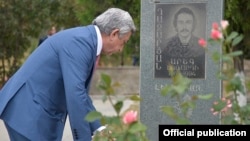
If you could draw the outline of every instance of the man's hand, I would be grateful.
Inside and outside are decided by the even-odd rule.
[[[93,141],[100,141],[100,139],[104,140],[105,139],[109,141],[115,141],[116,139],[112,137],[112,131],[107,129],[106,127],[105,129],[104,129],[100,131],[95,132],[95,134],[93,136]]]

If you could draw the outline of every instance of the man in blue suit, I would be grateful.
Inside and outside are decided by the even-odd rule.
[[[132,18],[128,12],[117,8],[111,8],[96,17],[91,25],[63,30],[55,34],[46,40],[33,52],[21,67],[9,80],[0,91],[0,117],[4,122],[10,137],[11,141],[61,141],[64,127],[67,115],[68,115],[73,137],[75,141],[90,141],[94,132],[103,129],[99,121],[88,122],[83,119],[89,112],[96,110],[88,93],[93,72],[97,56],[101,53],[110,55],[110,54],[122,51],[125,44],[136,29]]]

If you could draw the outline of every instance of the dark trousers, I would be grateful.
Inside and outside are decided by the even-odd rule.
[[[13,129],[6,123],[5,124],[6,128],[10,138],[10,141],[31,141],[25,137]]]

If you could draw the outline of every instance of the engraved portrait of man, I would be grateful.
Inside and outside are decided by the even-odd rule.
[[[190,78],[205,78],[205,50],[198,43],[198,41],[200,37],[197,37],[194,33],[198,23],[194,13],[189,7],[181,6],[174,14],[172,23],[174,28],[175,34],[171,35],[171,38],[170,36],[166,39],[165,44],[162,45],[162,51],[161,74],[160,72],[161,77],[170,78],[169,70],[172,65],[176,73],[178,71],[181,72],[183,76]]]

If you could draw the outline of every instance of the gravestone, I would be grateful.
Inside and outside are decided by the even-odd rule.
[[[177,113],[180,109],[178,103],[173,99],[161,95],[161,89],[167,84],[171,84],[171,78],[168,72],[169,68],[167,64],[173,65],[175,70],[179,70],[186,77],[191,79],[192,83],[182,98],[182,100],[189,99],[192,95],[201,94],[206,94],[210,93],[214,94],[212,98],[208,100],[197,101],[196,106],[190,113],[189,118],[192,124],[220,124],[220,117],[212,115],[210,110],[214,101],[218,100],[221,96],[221,81],[216,76],[216,74],[220,68],[220,65],[215,64],[208,54],[202,50],[198,43],[197,39],[202,38],[206,39],[210,37],[211,28],[213,22],[220,22],[223,17],[223,0],[141,0],[141,16],[140,51],[140,95],[142,100],[140,103],[140,119],[148,128],[147,135],[151,141],[158,141],[158,125],[163,124],[175,124],[175,121],[168,117],[161,111],[160,107],[166,105],[172,105],[175,109]],[[217,51],[221,53],[221,46],[213,47],[208,45],[208,49],[213,52]],[[192,42],[187,43],[184,37],[190,33],[194,34],[191,38]],[[182,39],[177,38],[177,28],[183,38]],[[193,21],[187,20],[191,17]],[[188,14],[183,14],[184,11]]]

